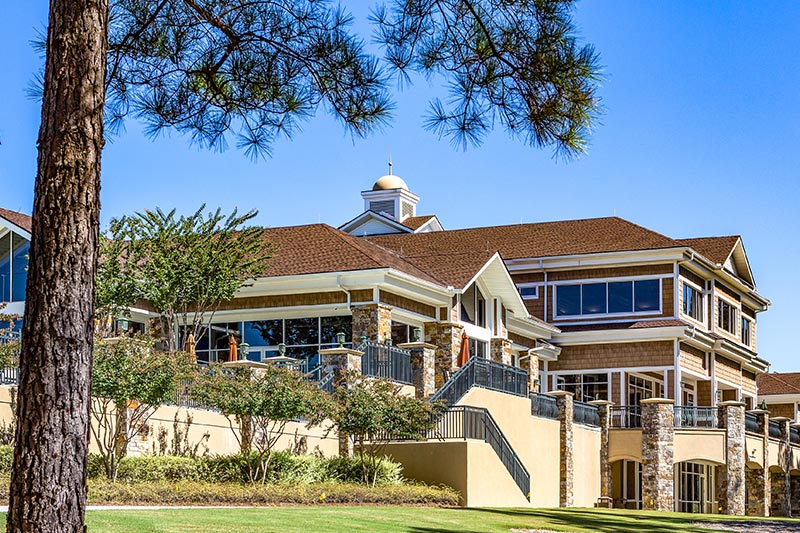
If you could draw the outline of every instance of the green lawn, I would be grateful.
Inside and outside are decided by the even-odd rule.
[[[90,532],[138,533],[143,532],[270,532],[303,533],[311,531],[353,533],[361,532],[456,533],[499,532],[508,533],[511,528],[535,529],[539,528],[559,531],[605,533],[640,533],[701,532],[710,530],[693,526],[694,521],[705,519],[718,520],[732,517],[583,509],[543,509],[537,510],[517,509],[473,510],[417,507],[365,507],[310,506],[306,507],[274,507],[238,509],[178,509],[154,511],[90,511],[87,517]]]

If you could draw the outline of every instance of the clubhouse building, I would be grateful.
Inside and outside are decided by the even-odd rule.
[[[742,240],[738,236],[671,238],[617,217],[447,230],[436,216],[417,214],[419,199],[399,176],[387,175],[361,194],[365,211],[338,227],[319,224],[264,229],[263,240],[280,246],[267,271],[216,312],[209,333],[196,344],[199,362],[227,360],[232,335],[247,347],[246,358],[258,363],[283,354],[333,372],[346,367],[400,382],[411,393],[444,401],[450,407],[427,440],[390,442],[386,451],[403,464],[407,477],[455,486],[468,506],[606,506],[692,512],[789,516],[800,509],[800,435],[785,413],[760,408],[756,382],[769,368],[757,351],[757,318],[771,303],[758,292]],[[30,218],[0,209],[0,284],[0,301],[10,301],[8,310],[21,313]],[[144,302],[116,325],[118,330],[147,330],[154,313]],[[800,382],[794,400],[794,415],[800,402]]]

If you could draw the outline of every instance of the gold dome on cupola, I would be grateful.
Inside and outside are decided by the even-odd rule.
[[[409,190],[405,181],[397,175],[390,174],[381,177],[376,181],[372,188],[373,191],[388,190],[400,189]]]

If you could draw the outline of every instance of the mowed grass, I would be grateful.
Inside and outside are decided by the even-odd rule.
[[[87,517],[89,532],[135,533],[176,532],[278,532],[285,533],[323,531],[327,533],[388,532],[431,533],[485,533],[499,532],[508,533],[512,529],[541,529],[570,532],[615,533],[656,533],[687,532],[698,533],[710,531],[693,524],[702,520],[729,520],[733,517],[613,510],[577,509],[464,509],[417,507],[378,507],[315,506],[311,507],[283,507],[208,509],[118,510],[89,511]]]

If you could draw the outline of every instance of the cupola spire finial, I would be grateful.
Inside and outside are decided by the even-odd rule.
[[[393,165],[392,160],[391,151],[389,152],[388,171],[388,175],[393,175]]]

